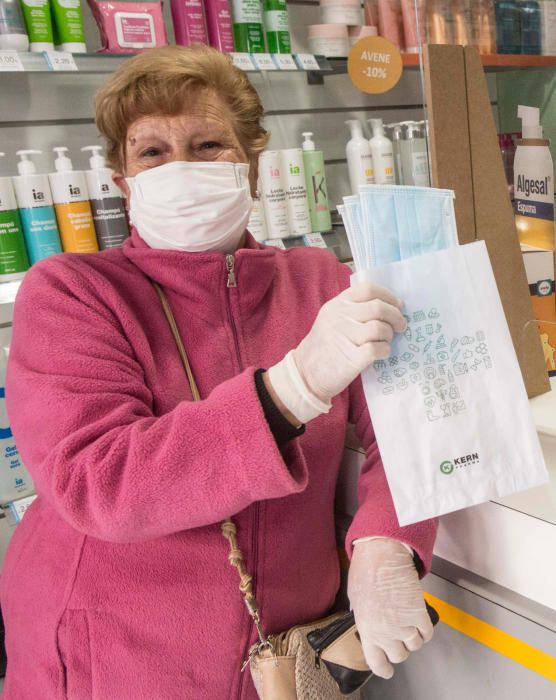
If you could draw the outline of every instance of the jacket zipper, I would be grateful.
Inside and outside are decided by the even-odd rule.
[[[260,507],[258,502],[253,503],[253,514],[252,518],[253,524],[251,540],[251,547],[253,555],[252,574],[255,578],[253,589],[254,594],[256,595],[256,574],[258,563],[258,536],[260,512]],[[226,294],[229,320],[232,332],[237,359],[240,369],[243,369],[240,351],[237,327],[233,316],[230,297],[230,292]],[[237,288],[237,281],[235,273],[235,257],[231,254],[226,254],[227,290]],[[249,625],[247,638],[244,650],[242,655],[242,659],[246,659],[249,653],[251,632],[253,627],[253,621],[249,616]],[[245,673],[241,673],[238,696],[238,700],[242,697],[245,680]]]

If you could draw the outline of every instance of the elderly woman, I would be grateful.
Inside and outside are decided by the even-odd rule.
[[[349,289],[349,271],[328,252],[316,249],[279,250],[257,244],[246,230],[259,155],[267,142],[261,102],[245,75],[213,49],[168,47],[135,57],[123,64],[96,97],[97,124],[106,141],[115,181],[127,196],[133,232],[123,248],[87,255],[64,254],[39,263],[28,274],[17,298],[8,382],[9,412],[19,449],[35,480],[38,496],[13,537],[1,577],[1,602],[6,622],[8,663],[5,700],[255,699],[251,677],[240,669],[257,634],[238,591],[237,573],[231,566],[219,523],[232,514],[247,569],[252,575],[265,629],[269,633],[324,616],[334,603],[339,579],[333,520],[334,495],[348,419],[355,424],[367,455],[359,487],[360,506],[346,539],[352,561],[348,589],[368,664],[383,678],[433,633],[418,580],[429,568],[436,524],[432,521],[402,528],[398,525],[358,375],[370,362],[388,356],[393,335],[405,329],[400,302],[386,289],[366,284]],[[177,322],[201,397],[195,401],[153,281],[164,291]]]

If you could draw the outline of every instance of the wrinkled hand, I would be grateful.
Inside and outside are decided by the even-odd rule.
[[[384,538],[355,543],[348,579],[348,593],[367,663],[374,674],[383,678],[391,678],[394,672],[392,665],[406,660],[411,652],[419,649],[433,637],[433,627],[425,603],[417,571],[410,553],[399,541]]]
[[[346,290],[323,305],[310,331],[297,348],[269,370],[270,382],[279,399],[302,423],[329,409],[332,398],[347,388],[356,377],[374,361],[388,357],[391,350],[390,345],[395,332],[403,332],[407,326],[401,311],[402,303],[388,289],[369,283],[362,283]],[[316,406],[314,411],[306,405],[312,403]],[[317,402],[311,401],[312,396]]]

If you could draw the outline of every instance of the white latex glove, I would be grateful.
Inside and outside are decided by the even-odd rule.
[[[410,653],[419,649],[433,637],[433,626],[426,608],[422,589],[412,556],[404,545],[393,539],[382,538],[355,543],[348,579],[348,594],[367,663],[374,674],[383,678],[391,678],[394,672],[392,665],[406,660]]]
[[[380,286],[367,283],[362,283],[346,290],[323,305],[310,331],[297,348],[292,351],[280,362],[268,370],[271,385],[280,400],[299,422],[303,423],[330,409],[332,398],[343,391],[358,375],[374,361],[387,358],[391,350],[390,345],[395,332],[403,332],[406,327],[406,322],[401,312],[402,302],[390,291]]]

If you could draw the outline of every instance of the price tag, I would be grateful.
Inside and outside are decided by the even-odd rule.
[[[277,238],[275,239],[268,239],[264,241],[265,245],[274,247],[285,250],[287,248],[286,247],[282,239]]]
[[[258,69],[262,71],[269,71],[278,70],[277,66],[273,60],[272,55],[263,53],[258,53],[256,54],[251,54],[251,57]]]
[[[231,53],[232,57],[233,65],[242,70],[247,71],[253,71],[258,70],[256,66],[253,62],[250,54],[246,53]]]
[[[292,55],[288,54],[273,54],[272,56],[276,64],[280,70],[297,70],[297,66]]]
[[[303,235],[303,241],[305,246],[322,248],[327,249],[327,246],[323,238],[321,233],[312,233]]]
[[[24,67],[21,61],[21,59],[17,51],[13,50],[0,50],[0,71],[6,72],[15,71],[24,71]]]
[[[77,71],[78,67],[72,53],[61,51],[44,51],[43,54],[50,71]]]
[[[300,68],[307,71],[314,70],[320,70],[320,67],[314,55],[310,54],[306,54],[297,54],[295,57],[297,61]]]
[[[9,505],[10,513],[10,519],[14,524],[18,524],[21,520],[27,510],[36,498],[36,495],[32,495],[18,500],[10,503]]]
[[[402,76],[403,70],[403,64],[401,54],[397,46],[382,37],[374,36],[361,39],[353,45],[348,56],[348,73],[352,83],[363,92],[370,94],[381,94],[389,91],[398,83]]]

